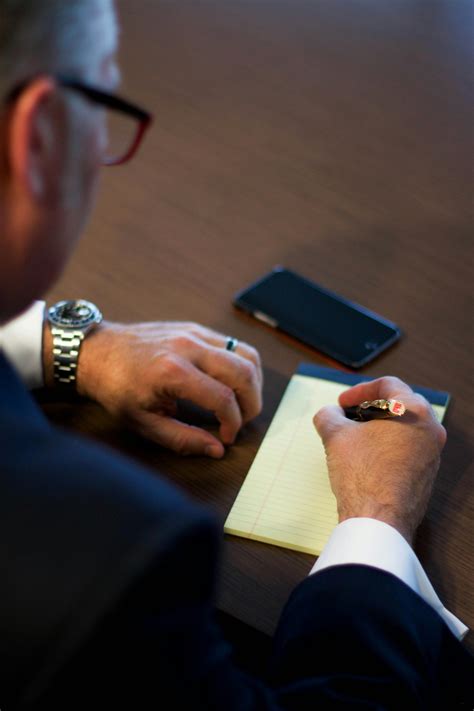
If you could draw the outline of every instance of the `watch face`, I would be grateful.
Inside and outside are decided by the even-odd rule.
[[[102,316],[98,308],[90,302],[83,300],[76,300],[74,301],[61,301],[50,308],[48,314],[50,322],[58,326],[65,328],[72,328],[83,329],[95,323],[100,323]]]

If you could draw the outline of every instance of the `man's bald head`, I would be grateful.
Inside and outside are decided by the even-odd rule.
[[[113,0],[0,0],[0,254],[0,323],[12,317],[51,286],[66,263],[89,215],[107,140],[106,112],[79,94],[63,88],[54,75],[64,75],[93,84],[107,91],[115,88],[118,76],[115,54],[117,37]]]
[[[106,56],[112,54],[116,47],[116,30],[112,0],[0,0],[0,100],[15,84],[38,74],[52,74],[56,72],[94,80],[97,73],[97,66]]]

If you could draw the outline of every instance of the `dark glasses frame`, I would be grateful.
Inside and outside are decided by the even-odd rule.
[[[55,74],[50,77],[61,87],[78,92],[94,103],[98,104],[131,117],[137,121],[137,129],[128,149],[119,157],[104,160],[104,165],[111,166],[123,164],[133,157],[142,141],[144,135],[153,120],[153,115],[144,109],[115,94],[104,91],[97,87],[76,79],[60,74]],[[6,96],[5,103],[9,104],[17,100],[30,83],[39,77],[34,77],[15,86]]]

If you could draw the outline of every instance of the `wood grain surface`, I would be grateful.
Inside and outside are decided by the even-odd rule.
[[[138,156],[129,165],[104,170],[97,208],[72,263],[47,299],[85,297],[99,303],[108,319],[127,321],[165,319],[196,320],[258,347],[265,366],[265,406],[262,415],[246,428],[221,462],[179,457],[127,433],[95,405],[51,403],[45,408],[56,422],[81,430],[140,460],[210,506],[223,522],[231,507],[292,372],[300,361],[327,362],[321,355],[233,310],[232,295],[277,263],[290,267],[400,324],[403,339],[363,371],[369,376],[395,374],[409,382],[449,391],[453,397],[446,421],[449,437],[430,507],[417,539],[416,551],[445,605],[473,628],[474,624],[473,573],[474,495],[472,457],[472,248],[473,149],[472,2],[455,0],[123,0],[118,3],[122,26],[121,55],[124,94],[152,110],[156,120]],[[311,556],[226,536],[217,605],[257,628],[270,634],[291,589],[307,574],[313,563]]]

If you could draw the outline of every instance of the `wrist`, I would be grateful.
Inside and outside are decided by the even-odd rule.
[[[101,366],[106,363],[111,347],[110,335],[112,331],[112,323],[102,321],[99,325],[94,328],[83,341],[79,358],[76,377],[76,390],[79,395],[93,400],[97,400],[101,381]]]

